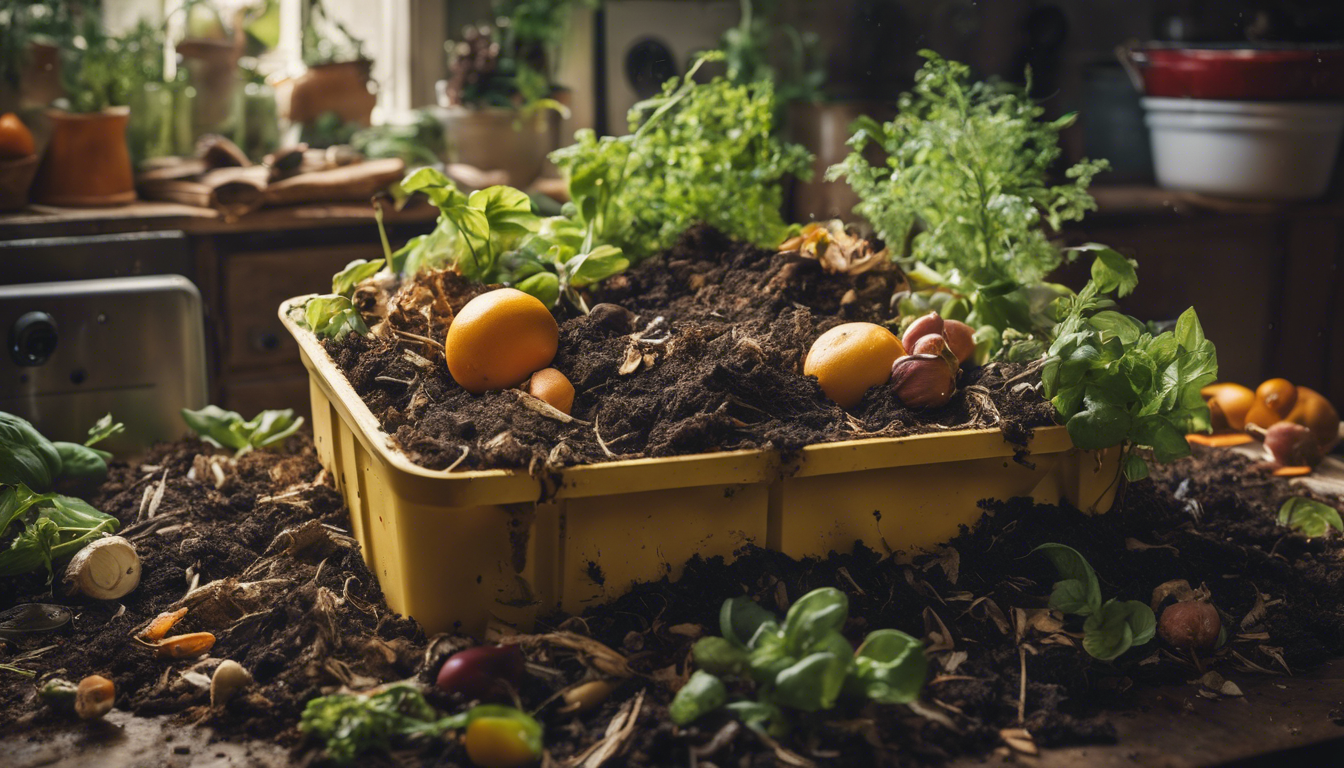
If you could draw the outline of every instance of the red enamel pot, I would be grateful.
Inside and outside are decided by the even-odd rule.
[[[1262,101],[1344,101],[1344,46],[1326,44],[1311,46],[1290,45],[1218,44],[1177,44],[1150,43],[1145,46],[1123,50],[1121,58],[1138,80],[1145,95],[1151,97]]]

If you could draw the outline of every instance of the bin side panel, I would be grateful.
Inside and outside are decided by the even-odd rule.
[[[742,485],[715,485],[565,500],[561,529],[560,604],[564,610],[577,613],[589,606],[616,598],[628,591],[634,582],[658,580],[664,576],[679,577],[685,562],[697,553],[705,557],[722,556],[731,561],[734,551],[749,542],[766,546],[769,488],[764,482]]]
[[[1035,468],[1024,467],[1005,456],[783,479],[779,505],[779,549],[791,557],[826,556],[831,550],[847,552],[857,540],[878,551],[913,554],[918,550],[930,550],[959,534],[960,525],[973,525],[983,514],[977,503],[983,498],[1006,498],[1029,495],[1043,477],[1054,470],[1060,458],[1058,454],[1034,454],[1030,458]]]

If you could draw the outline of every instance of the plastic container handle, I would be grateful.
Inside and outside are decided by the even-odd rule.
[[[1141,70],[1149,64],[1149,60],[1144,51],[1135,47],[1135,41],[1130,41],[1116,46],[1115,51],[1118,60],[1136,90],[1140,93],[1145,93],[1145,87]]]

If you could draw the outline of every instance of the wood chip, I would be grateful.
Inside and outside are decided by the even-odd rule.
[[[635,697],[624,704],[608,724],[604,737],[586,750],[561,764],[567,768],[598,768],[623,751],[630,737],[633,733],[644,702],[645,693],[642,689]]]

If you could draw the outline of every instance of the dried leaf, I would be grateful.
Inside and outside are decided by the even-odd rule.
[[[1241,621],[1239,626],[1243,629],[1247,629],[1259,623],[1264,619],[1267,612],[1267,608],[1265,604],[1264,596],[1255,585],[1252,585],[1256,592],[1256,599],[1254,604],[1245,617]]]
[[[626,356],[618,370],[618,375],[628,375],[633,373],[639,369],[643,363],[644,359],[643,352],[636,343],[632,342],[626,351]]]
[[[1165,582],[1154,589],[1150,606],[1155,613],[1160,613],[1163,602],[1169,597],[1173,597],[1178,602],[1185,602],[1200,599],[1208,599],[1208,591],[1203,589],[1197,590],[1191,588],[1187,580],[1182,579]]]
[[[1175,547],[1171,545],[1150,545],[1133,538],[1125,539],[1126,549],[1132,551],[1144,551],[1158,549],[1165,549],[1170,551],[1179,556],[1179,550]]]
[[[945,672],[949,674],[954,673],[959,666],[968,659],[969,654],[965,651],[955,651],[942,658],[941,661]]]
[[[1011,625],[999,606],[990,597],[982,597],[975,600],[968,609],[967,613],[977,620],[982,621],[991,620],[1003,635],[1009,635],[1011,631]]]
[[[1019,727],[1000,730],[1000,736],[1008,747],[1015,752],[1031,756],[1039,755],[1039,750],[1035,744],[1031,734],[1026,730]]]
[[[925,649],[927,654],[953,650],[955,646],[954,638],[943,621],[933,609],[926,607],[923,612],[923,618],[926,636],[931,644]]]

